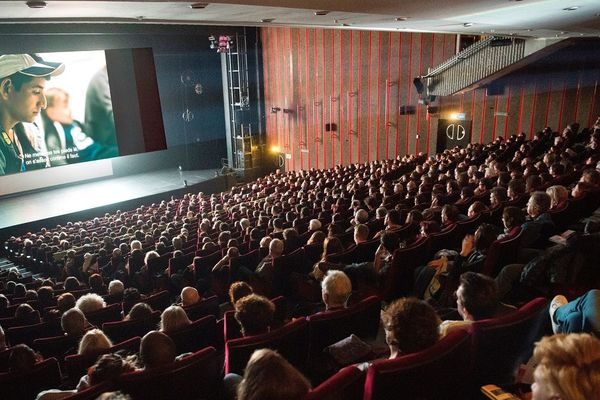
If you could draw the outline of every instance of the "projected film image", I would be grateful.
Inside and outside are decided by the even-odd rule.
[[[105,55],[105,51],[78,51],[12,55],[0,55],[0,118],[0,175],[5,175],[119,156]]]

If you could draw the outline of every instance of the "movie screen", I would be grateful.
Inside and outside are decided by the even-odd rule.
[[[119,155],[111,95],[104,51],[78,51],[29,54],[12,57],[0,56],[0,88],[3,92],[0,105],[1,124],[9,126],[0,126],[2,137],[0,141],[0,176],[115,157]],[[31,65],[33,57],[35,64]]]

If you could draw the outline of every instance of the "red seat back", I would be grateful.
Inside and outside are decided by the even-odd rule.
[[[392,360],[385,359],[376,361],[368,368],[364,391],[364,400],[373,400],[378,399],[385,400],[397,398],[427,400],[453,400],[467,398],[471,373],[472,357],[471,336],[468,331],[460,329],[451,332],[440,340],[433,346],[420,352],[401,356]]]
[[[70,381],[73,386],[77,385],[80,378],[87,373],[88,368],[92,366],[102,354],[113,353],[119,351],[124,351],[130,354],[134,354],[138,353],[141,340],[139,336],[116,344],[108,349],[92,354],[82,355],[76,354],[65,357],[65,367]]]
[[[58,361],[54,358],[50,358],[36,364],[33,369],[23,374],[11,373],[9,372],[0,374],[0,392],[3,400],[15,400],[34,399],[40,391],[53,388],[58,388],[61,383],[61,376]]]
[[[217,330],[216,319],[214,315],[210,315],[193,322],[188,326],[177,331],[168,333],[168,335],[175,343],[178,354],[189,352],[194,352],[206,347],[210,346],[218,348],[222,348],[222,337]]]
[[[102,330],[115,344],[131,338],[138,336],[142,337],[150,331],[156,329],[160,320],[160,311],[153,311],[151,318],[143,319],[110,322],[102,324]]]
[[[135,399],[176,400],[206,398],[216,398],[216,392],[220,385],[222,378],[220,374],[219,363],[217,352],[214,348],[210,347],[198,351],[191,355],[181,360],[157,369],[138,371],[121,375],[116,384],[118,389],[130,395]]]
[[[500,385],[513,382],[515,373],[520,362],[526,362],[535,341],[540,335],[540,328],[545,318],[547,318],[546,307],[547,302],[545,298],[536,298],[523,306],[515,312],[502,317],[477,321],[472,324],[474,337],[475,363],[475,376],[473,380],[475,385],[492,384]]]
[[[363,389],[365,377],[365,373],[354,366],[349,366],[342,369],[332,376],[310,391],[304,400],[362,400],[363,396]]]
[[[280,328],[276,329],[264,334],[229,340],[225,344],[225,373],[232,373],[243,374],[246,365],[251,356],[254,351],[263,348],[270,348],[276,350],[291,363],[299,369],[303,369],[305,364],[308,347],[308,324],[305,318],[301,318],[292,321]]]

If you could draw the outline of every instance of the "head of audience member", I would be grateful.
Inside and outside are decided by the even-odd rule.
[[[397,210],[393,209],[393,210],[388,211],[385,216],[384,220],[386,227],[386,229],[394,229],[399,227],[402,225],[401,216],[399,212]]]
[[[442,207],[441,214],[441,221],[444,226],[450,225],[457,222],[459,218],[460,212],[458,208],[454,205],[447,204]]]
[[[347,307],[347,302],[351,294],[352,290],[351,282],[347,275],[344,272],[336,270],[328,270],[325,276],[321,283],[322,299],[326,307],[326,310],[342,309]]]
[[[0,294],[0,311],[5,310],[10,304],[9,300],[8,299],[4,294]]]
[[[325,260],[327,256],[333,254],[338,253],[344,251],[344,248],[340,239],[334,236],[335,237],[327,237],[323,244],[323,252],[320,260]]]
[[[148,319],[152,317],[153,313],[152,307],[146,303],[141,302],[135,304],[124,318],[124,320],[141,320]]]
[[[367,225],[365,224],[358,224],[360,225],[355,225],[354,230],[354,240],[355,244],[363,243],[367,241],[368,239],[369,233],[369,229]]]
[[[268,299],[262,296],[254,294],[251,294],[238,300],[235,304],[235,318],[240,325],[243,336],[250,336],[262,334],[268,332],[273,322],[275,307],[273,303]]]
[[[103,351],[109,349],[113,345],[109,338],[105,335],[103,331],[99,329],[93,329],[86,332],[81,339],[79,344],[78,351],[78,355],[84,355],[95,354]]]
[[[517,207],[512,206],[508,206],[503,209],[502,220],[504,226],[507,232],[516,227],[520,227],[525,221],[525,216],[523,210]]]
[[[111,297],[118,298],[122,298],[124,290],[125,290],[124,283],[119,280],[111,280],[108,286],[108,293]]]
[[[142,338],[140,346],[140,357],[145,369],[152,369],[173,363],[176,357],[176,346],[172,339],[164,333],[159,331],[151,331]]]
[[[407,215],[405,222],[406,225],[412,224],[419,225],[423,220],[423,216],[420,210],[411,210]]]
[[[34,290],[27,290],[24,297],[26,302],[33,301],[37,301],[38,299],[38,295],[36,291]]]
[[[89,277],[88,282],[90,288],[93,293],[102,294],[106,292],[106,287],[105,289],[103,278],[98,274],[93,274]]]
[[[63,284],[65,291],[76,291],[80,289],[80,284],[79,280],[75,277],[74,276],[70,276],[65,279],[65,280]]]
[[[550,196],[545,192],[537,191],[532,193],[527,204],[527,212],[530,217],[534,219],[541,215],[545,213],[550,209],[551,201]]]
[[[584,400],[597,398],[598,390],[600,386],[600,339],[586,333],[576,334],[557,334],[545,337],[537,343],[534,349],[534,359],[537,363],[534,373],[534,382],[532,386],[532,400]]]
[[[276,352],[270,349],[261,349],[255,351],[250,358],[246,366],[243,378],[237,390],[237,400],[273,400],[277,399],[294,400],[304,400],[310,389],[310,382],[286,360]]]
[[[485,275],[473,272],[465,272],[460,277],[460,283],[456,292],[457,308],[458,312],[465,321],[475,321],[493,317],[499,305],[499,299],[497,285],[493,279]]]
[[[131,361],[122,357],[116,353],[111,353],[107,354],[104,354],[99,357],[94,365],[88,370],[89,384],[91,387],[107,381],[113,381],[121,375],[125,373],[136,371],[136,365]]]
[[[433,307],[426,302],[415,298],[400,298],[389,305],[389,307],[382,314],[382,320],[386,336],[386,341],[390,350],[390,359],[396,357],[425,350],[435,344],[439,338],[438,328],[440,321]]]
[[[185,327],[191,324],[191,322],[186,313],[184,309],[180,306],[172,305],[164,310],[161,316],[160,327],[160,331],[168,333],[176,331]]]
[[[11,347],[11,353],[9,359],[9,372],[20,374],[30,372],[34,368],[35,364],[41,361],[43,358],[28,346],[24,344],[19,344]]]
[[[358,209],[355,213],[354,222],[355,226],[357,224],[365,224],[368,222],[369,218],[369,214],[366,210],[362,209]]]
[[[149,260],[155,258],[160,258],[160,254],[156,251],[152,251],[154,250],[147,252],[144,257],[144,264],[147,265]]]
[[[469,207],[467,213],[468,218],[473,218],[488,210],[487,206],[482,202],[480,201],[474,201]]]
[[[33,309],[30,305],[26,303],[22,303],[16,308],[14,316],[15,320],[19,321],[21,325],[30,325],[37,324],[41,322],[39,312]]]
[[[0,328],[0,351],[7,349],[6,338],[5,333],[1,325]]]
[[[508,201],[508,197],[506,188],[500,187],[494,187],[490,192],[490,204],[492,208],[498,207],[499,206],[505,202]]]
[[[184,307],[190,306],[198,303],[201,299],[201,297],[196,288],[188,286],[185,286],[181,291],[180,298],[181,296],[181,305]]]
[[[75,306],[79,309],[85,314],[87,314],[101,309],[107,306],[103,298],[97,294],[93,293],[87,293],[79,298],[76,302]]]
[[[323,244],[324,241],[327,235],[323,232],[319,230],[312,233],[310,237],[307,242],[307,245],[316,244]]]
[[[270,243],[273,239],[269,236],[264,236],[266,237],[261,238],[259,242],[259,247],[262,248],[268,249],[270,245]]]
[[[282,240],[278,239],[272,239],[269,244],[269,255],[272,257],[278,257],[282,255],[284,250],[284,243]]]
[[[474,234],[474,242],[473,240],[474,249],[481,252],[486,252],[491,245],[497,238],[499,233],[499,229],[494,225],[487,223],[482,223],[476,230]]]
[[[428,220],[426,221],[422,221],[420,224],[421,232],[421,236],[423,237],[427,237],[432,234],[441,232],[440,231],[440,226],[436,221],[432,221]]]
[[[309,231],[313,232],[318,231],[321,229],[321,222],[317,219],[311,219],[309,222],[309,228],[308,226]]]
[[[546,193],[550,196],[551,203],[550,210],[561,209],[566,205],[569,195],[568,191],[564,186],[560,185],[553,185],[546,189]]]
[[[74,308],[76,304],[76,299],[74,295],[70,293],[67,292],[60,295],[57,299],[57,308],[60,314],[62,314],[68,310]]]
[[[600,185],[600,171],[597,171],[599,170],[593,168],[589,168],[584,170],[580,179],[580,181],[592,185],[596,188]]]
[[[15,285],[14,289],[13,294],[15,298],[24,298],[26,294],[27,290],[25,285],[21,283],[19,283]]]
[[[86,320],[85,316],[82,311],[77,308],[71,308],[63,313],[61,317],[61,326],[66,335],[74,337],[81,337],[85,332],[86,324]]]
[[[232,283],[229,289],[229,297],[231,305],[235,306],[238,300],[253,293],[253,289],[248,283],[241,281],[236,282]]]
[[[53,305],[53,303],[54,291],[52,287],[46,286],[42,286],[37,290],[38,300],[41,307],[48,307],[52,305]]]

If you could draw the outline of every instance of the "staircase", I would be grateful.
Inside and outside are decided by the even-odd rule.
[[[552,39],[522,38],[490,36],[470,46],[435,68],[429,69],[427,75],[419,77],[426,87],[428,96],[447,96],[472,90],[485,85],[503,76],[538,60],[573,43],[573,39],[564,39],[560,38]]]

